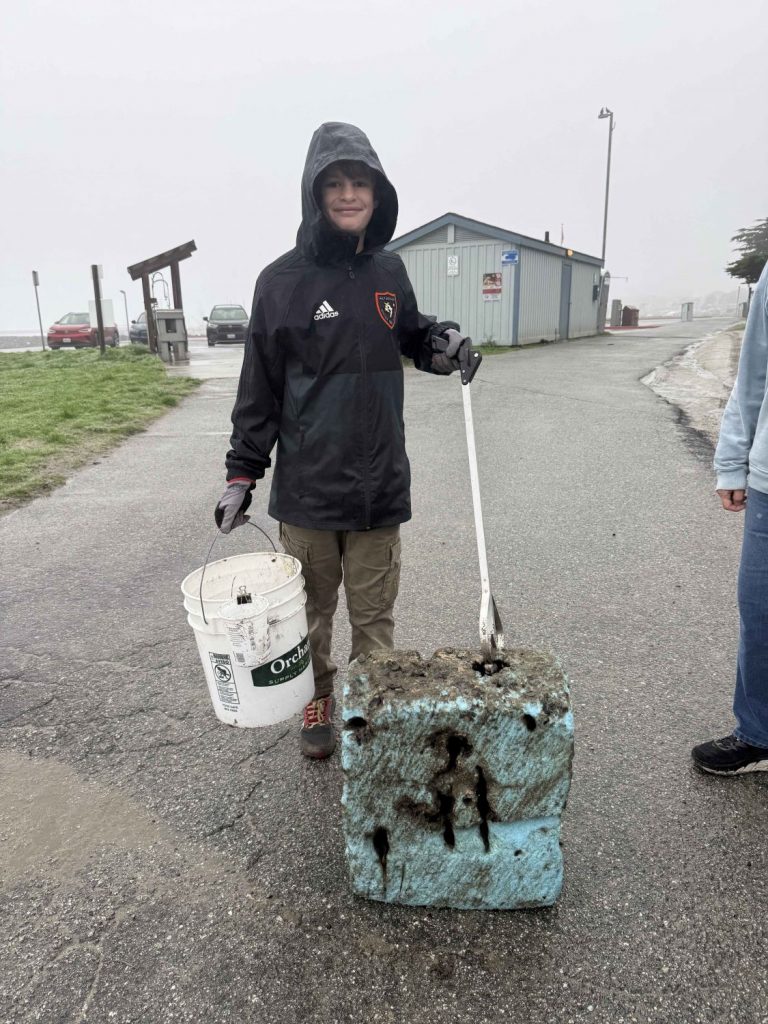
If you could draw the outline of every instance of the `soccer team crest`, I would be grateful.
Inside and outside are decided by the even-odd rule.
[[[397,311],[397,297],[394,293],[388,292],[375,292],[375,299],[376,307],[379,315],[389,329],[393,329],[396,323]]]

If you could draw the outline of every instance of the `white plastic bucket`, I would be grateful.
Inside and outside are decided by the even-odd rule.
[[[212,703],[217,717],[226,724],[250,728],[275,724],[297,714],[313,697],[314,685],[305,608],[306,598],[300,562],[291,556],[274,552],[255,552],[222,559],[194,571],[184,579],[181,586],[189,625],[193,628]],[[252,599],[247,604],[237,602],[248,596]]]

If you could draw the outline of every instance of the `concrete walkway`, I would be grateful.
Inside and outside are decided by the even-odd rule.
[[[768,925],[768,777],[720,780],[694,774],[687,754],[692,743],[728,731],[737,625],[734,589],[742,520],[718,511],[706,445],[681,424],[675,409],[638,382],[649,371],[724,322],[693,322],[624,336],[537,347],[485,360],[473,389],[492,581],[509,640],[555,651],[572,679],[576,718],[574,785],[564,821],[565,890],[551,910],[497,914],[412,910],[353,900],[348,891],[340,827],[338,758],[318,765],[299,760],[295,721],[259,731],[229,730],[213,718],[178,582],[202,561],[210,541],[236,379],[214,375],[177,409],[46,497],[1,519],[0,811],[4,1021],[167,1022],[455,1022],[761,1024],[768,1020],[765,956]],[[437,646],[474,644],[479,593],[459,383],[408,371],[406,425],[413,470],[414,521],[405,527],[398,644],[431,653]],[[259,536],[246,528],[219,542],[215,556],[247,549]],[[265,514],[267,486],[255,490],[256,521],[277,533]],[[337,649],[343,658],[349,633],[340,622]]]

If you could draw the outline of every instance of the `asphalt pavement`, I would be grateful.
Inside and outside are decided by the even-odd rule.
[[[3,1021],[167,1022],[451,1022],[763,1024],[767,1021],[768,776],[726,780],[695,774],[688,761],[691,744],[729,731],[737,628],[735,585],[742,520],[720,511],[712,490],[711,451],[672,406],[639,382],[650,370],[727,321],[701,321],[533,348],[485,359],[472,389],[492,586],[510,642],[555,652],[571,678],[577,730],[573,785],[564,823],[565,887],[555,908],[494,914],[405,908],[357,900],[349,894],[341,829],[339,760],[309,764],[297,754],[298,720],[260,730],[233,730],[215,720],[179,592],[179,581],[202,562],[212,538],[241,349],[192,351],[205,384],[179,407],[75,475],[59,490],[1,518],[0,881]],[[476,643],[479,587],[459,381],[406,371],[406,429],[413,473],[414,520],[403,528],[403,574],[397,610],[397,645],[430,654],[436,647]],[[217,542],[213,556],[247,550],[259,535],[246,527]],[[254,519],[275,536],[264,482],[255,490]],[[335,646],[342,661],[348,648],[348,630],[340,614]]]

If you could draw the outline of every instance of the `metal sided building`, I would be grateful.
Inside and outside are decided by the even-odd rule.
[[[398,252],[406,266],[421,311],[443,320],[454,320],[478,344],[516,345],[588,336],[597,334],[602,263],[600,259],[451,213],[446,214],[393,240],[386,248]]]

